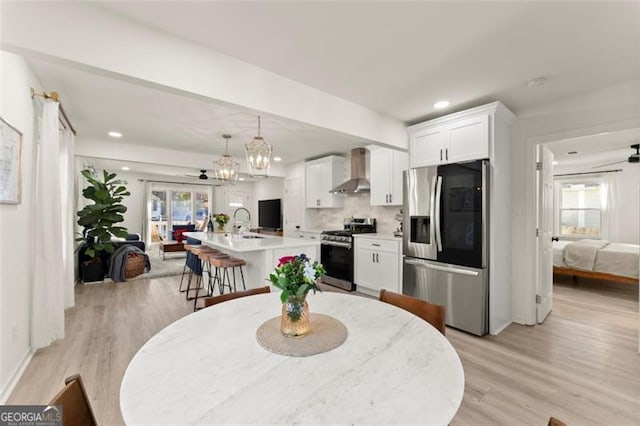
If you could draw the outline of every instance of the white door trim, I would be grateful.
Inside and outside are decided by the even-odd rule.
[[[535,234],[536,224],[536,211],[537,207],[536,200],[536,153],[537,145],[559,140],[586,136],[594,134],[609,132],[640,127],[640,118],[608,123],[539,136],[527,138],[525,142],[526,165],[525,172],[526,203],[525,210],[525,224],[527,232],[524,237],[525,259],[533,260],[525,263],[528,270],[519,272],[517,279],[524,280],[522,295],[525,301],[525,312],[518,318],[523,323],[529,325],[536,325],[536,307],[535,298],[537,286],[535,270],[533,269],[537,264],[536,238]]]

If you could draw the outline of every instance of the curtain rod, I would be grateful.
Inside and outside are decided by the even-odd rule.
[[[207,186],[214,186],[212,187],[218,186],[213,183],[209,184],[199,183],[189,183],[183,182],[165,181],[155,180],[141,179],[137,179],[142,182],[161,183],[174,184],[183,185],[194,186],[192,185]]]
[[[585,175],[594,174],[615,173],[624,171],[621,169],[614,169],[612,170],[606,170],[598,172],[587,172],[575,173],[559,174],[555,174],[554,177],[572,176]]]
[[[36,95],[42,97],[45,99],[51,99],[59,103],[59,109],[65,121],[69,128],[75,136],[77,133],[68,117],[60,100],[59,93],[54,91],[48,94],[45,92],[40,93],[31,88],[31,96],[32,100]],[[65,124],[63,121],[63,125]]]

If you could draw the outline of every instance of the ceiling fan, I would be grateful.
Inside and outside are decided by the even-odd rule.
[[[191,175],[187,174],[186,176],[191,177],[196,177],[201,180],[207,180],[209,179],[206,173],[208,171],[206,170],[200,170],[200,175]]]
[[[631,163],[640,163],[640,144],[634,144],[629,147],[636,150],[636,152],[629,156],[626,160],[622,160],[610,163],[603,164],[596,166],[592,167],[593,169],[624,163],[626,162]]]

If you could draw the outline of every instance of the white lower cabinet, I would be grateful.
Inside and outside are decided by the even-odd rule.
[[[384,289],[396,292],[401,294],[402,270],[402,260],[401,239],[395,238],[378,238],[359,235],[355,235],[354,276],[354,280],[360,292],[377,296],[380,290]]]

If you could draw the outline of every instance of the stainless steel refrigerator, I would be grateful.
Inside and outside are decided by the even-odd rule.
[[[403,251],[404,255],[403,278],[403,293],[434,303],[446,306],[446,324],[477,335],[487,334],[489,328],[488,319],[489,294],[488,287],[489,270],[488,235],[489,212],[488,205],[488,159],[469,162],[409,169],[404,173],[404,216]]]

